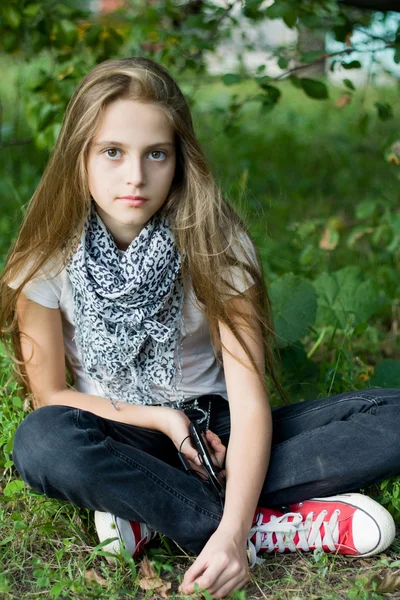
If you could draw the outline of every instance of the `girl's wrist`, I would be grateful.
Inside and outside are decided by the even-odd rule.
[[[169,437],[170,433],[170,418],[175,411],[175,409],[165,406],[151,407],[157,409],[156,416],[156,420],[157,430],[163,433]]]
[[[218,527],[218,529],[221,533],[225,531],[229,534],[232,539],[239,543],[246,541],[250,530],[252,526],[246,526],[243,524],[238,524],[238,519],[236,519],[236,522],[230,522],[222,518]]]

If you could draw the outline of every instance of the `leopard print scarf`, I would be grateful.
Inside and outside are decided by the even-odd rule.
[[[184,291],[181,270],[181,258],[166,218],[156,212],[121,257],[112,236],[92,203],[92,210],[85,223],[79,245],[66,268],[72,283],[75,321],[75,341],[84,371],[89,378],[98,381],[111,401],[122,401],[135,404],[164,404],[172,406],[180,405],[183,400],[183,393],[177,389],[182,379],[181,348],[184,329],[183,314]]]

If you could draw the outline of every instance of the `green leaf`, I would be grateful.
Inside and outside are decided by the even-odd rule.
[[[367,323],[363,322],[365,323],[361,323],[354,328],[354,334],[356,335],[360,335],[365,332],[368,327],[368,323]]]
[[[28,17],[29,18],[34,18],[37,16],[41,9],[41,5],[36,3],[32,3],[27,5],[26,5],[23,10],[24,15]]]
[[[377,203],[376,202],[371,200],[367,200],[357,204],[356,209],[356,218],[361,220],[366,219],[370,217],[374,214],[377,207]]]
[[[51,78],[45,70],[42,69],[38,70],[33,68],[28,71],[25,82],[25,86],[28,90],[32,91],[36,91],[43,87]]]
[[[344,85],[349,89],[354,91],[356,89],[352,81],[346,78],[343,81]]]
[[[35,142],[37,147],[42,150],[51,150],[53,147],[58,137],[61,127],[61,123],[50,123],[44,130],[39,132],[35,138]]]
[[[323,56],[324,56],[324,52],[320,50],[317,50],[313,51],[307,51],[301,52],[300,57],[300,59],[302,63],[306,63],[314,61]]]
[[[62,19],[55,23],[54,27],[53,32],[57,46],[61,47],[64,46],[73,46],[77,40],[77,27],[73,22],[66,19]]]
[[[50,589],[50,593],[53,598],[58,598],[62,592],[64,588],[64,582],[60,581],[62,582],[58,582]]]
[[[282,19],[289,28],[293,28],[295,26],[297,19],[297,14],[293,2],[285,0],[279,0],[279,2],[275,2],[267,8],[266,13],[267,17],[271,19],[279,18]]]
[[[316,294],[312,284],[307,280],[301,277],[291,274],[287,274],[273,281],[270,287],[270,294],[273,311],[275,328],[277,333],[277,339],[279,347],[283,348],[289,344],[298,340],[308,333],[308,329],[315,321],[317,306]]]
[[[400,388],[400,360],[390,359],[385,359],[379,363],[375,366],[374,375],[370,380],[371,386],[395,388]]]
[[[0,541],[0,546],[6,545],[12,541],[13,541],[14,537],[13,535],[10,535],[5,538],[1,540]]]
[[[290,388],[291,392],[301,392],[304,398],[304,393],[310,398],[317,392],[314,387],[318,380],[319,368],[316,363],[309,359],[301,342],[297,342],[280,350],[280,354],[283,372],[285,373],[285,377],[290,384]]]
[[[355,326],[368,320],[376,311],[378,307],[378,293],[375,282],[369,279],[364,282],[359,266],[350,266],[330,274],[324,272],[313,282],[317,293],[318,301],[317,324],[339,326],[345,330],[349,318],[353,317]]]
[[[19,44],[19,38],[17,32],[11,31],[3,31],[0,40],[1,45],[5,52],[10,53],[14,51],[18,48]]]
[[[12,398],[12,403],[15,408],[22,408],[23,404],[21,398],[20,398],[17,396],[16,396]]]
[[[301,80],[300,78],[294,75],[291,75],[289,78],[290,82],[297,88],[302,89],[302,85]]]
[[[263,96],[262,105],[263,110],[271,110],[279,100],[281,96],[281,91],[277,87],[268,85],[262,87],[265,93]]]
[[[96,45],[103,30],[103,29],[102,25],[98,24],[93,24],[87,31],[85,37],[85,41],[88,46],[91,47]]]
[[[244,16],[255,21],[259,21],[265,17],[264,13],[260,9],[260,4],[261,4],[260,0],[246,0],[243,6],[242,10]]]
[[[280,68],[284,70],[287,69],[289,63],[289,59],[283,57],[279,57],[278,62],[279,69]]]
[[[3,492],[5,496],[12,496],[20,492],[25,488],[25,482],[19,479],[17,480],[13,480],[8,483],[4,489],[4,492]]]
[[[236,84],[241,82],[242,80],[242,76],[238,74],[231,73],[227,73],[222,76],[222,80],[224,84],[224,85],[228,86]]]
[[[4,20],[11,28],[16,29],[20,26],[21,20],[21,15],[15,6],[7,5],[8,4],[2,6],[1,12],[3,16]]]
[[[282,16],[283,20],[287,27],[292,28],[296,25],[297,19],[297,15],[295,10],[289,10]]]
[[[380,120],[385,121],[390,119],[393,118],[393,110],[392,106],[388,103],[375,102],[375,105],[377,109],[379,118]]]
[[[361,64],[360,61],[354,60],[348,63],[342,62],[341,65],[344,69],[348,70],[352,69],[356,69],[361,68]]]
[[[300,78],[301,87],[308,96],[315,99],[326,99],[329,97],[327,88],[326,84],[320,81],[312,79],[306,78]]]

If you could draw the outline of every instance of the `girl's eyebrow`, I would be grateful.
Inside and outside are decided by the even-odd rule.
[[[105,146],[110,146],[127,147],[127,145],[121,142],[116,141],[112,141],[104,140],[106,141],[101,141],[95,144],[94,143],[94,147]],[[174,144],[170,142],[158,142],[147,146],[144,148],[145,150],[156,146],[174,146]]]

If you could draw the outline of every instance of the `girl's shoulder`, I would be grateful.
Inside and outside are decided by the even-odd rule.
[[[229,249],[237,262],[233,265],[224,268],[222,272],[222,278],[224,282],[229,284],[224,290],[224,297],[231,297],[239,293],[243,293],[256,282],[249,270],[249,266],[253,270],[259,271],[259,267],[258,260],[254,243],[247,231],[239,230]]]
[[[61,252],[56,254],[44,263],[31,279],[27,281],[21,291],[30,299],[49,308],[59,308],[59,301],[65,277],[65,269],[62,264]],[[27,260],[10,281],[6,282],[8,286],[14,289],[19,287],[37,263],[38,255],[33,255]]]
[[[255,246],[253,241],[250,236],[249,232],[239,229],[241,230],[237,230],[237,237],[233,240],[231,248],[233,252],[238,259],[243,262],[248,263],[250,258],[251,262],[252,262],[257,260]]]

